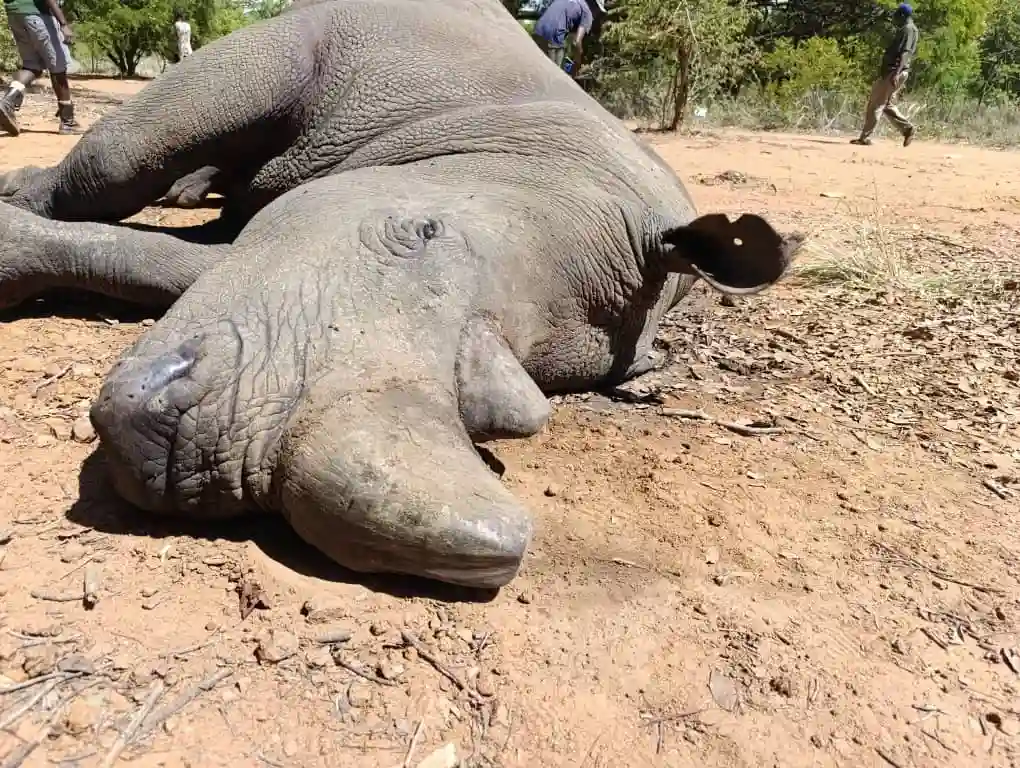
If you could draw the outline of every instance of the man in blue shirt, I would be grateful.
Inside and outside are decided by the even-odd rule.
[[[593,24],[593,17],[586,0],[552,0],[535,25],[533,35],[539,46],[558,67],[562,68],[565,60],[567,36],[572,33],[576,33],[575,40],[576,53],[573,73],[578,73],[583,55],[583,40],[585,35],[590,32]],[[595,0],[601,12],[605,13],[604,0]]]

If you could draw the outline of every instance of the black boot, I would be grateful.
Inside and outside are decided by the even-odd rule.
[[[66,102],[68,103],[59,103],[57,115],[60,121],[59,130],[59,134],[80,134],[82,131],[80,124],[76,121],[74,113],[74,103]]]
[[[20,90],[10,89],[0,100],[0,129],[14,136],[20,135],[20,129],[17,123],[16,112],[21,106],[25,94]]]

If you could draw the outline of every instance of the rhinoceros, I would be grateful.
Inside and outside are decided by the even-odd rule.
[[[84,289],[168,310],[114,365],[90,411],[116,492],[146,513],[220,519],[264,512],[282,514],[297,533],[335,561],[355,571],[401,573],[481,588],[498,588],[515,578],[532,536],[532,517],[481,459],[476,443],[535,435],[550,417],[549,395],[617,384],[648,370],[658,322],[700,280],[729,295],[759,291],[781,279],[800,240],[781,235],[759,216],[699,215],[681,180],[656,154],[545,57],[498,0],[318,0],[234,33],[201,49],[96,123],[57,167],[13,170],[0,178],[0,305],[11,306],[54,286]],[[193,206],[214,190],[224,196],[222,216],[207,226],[169,230],[118,223],[160,199]]]

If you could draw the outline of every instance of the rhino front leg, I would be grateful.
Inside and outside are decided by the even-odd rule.
[[[80,289],[163,309],[173,304],[201,273],[227,253],[229,245],[209,245],[180,238],[165,232],[102,224],[55,222],[11,205],[0,203],[0,308],[12,307],[45,291],[56,288]]]

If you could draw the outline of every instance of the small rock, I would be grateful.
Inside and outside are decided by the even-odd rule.
[[[371,701],[372,697],[372,693],[368,686],[360,683],[352,683],[347,690],[347,699],[351,707],[360,708],[367,706]]]
[[[714,564],[718,563],[721,555],[719,547],[713,546],[707,549],[705,556],[705,564]]]
[[[143,610],[150,611],[154,609],[159,606],[162,601],[160,598],[151,598],[153,599],[146,600],[142,602],[141,607]]]
[[[707,521],[710,526],[719,527],[724,523],[721,517],[715,514],[708,514]]]
[[[555,497],[559,495],[561,491],[558,485],[552,483],[547,486],[544,492],[545,496],[550,497]]]
[[[329,629],[320,633],[315,636],[315,641],[321,644],[327,645],[343,643],[349,641],[352,636],[352,632],[346,628],[338,627]]]
[[[292,739],[288,739],[283,743],[282,750],[284,755],[291,758],[298,754],[299,746],[296,740]]]
[[[29,373],[38,373],[43,372],[46,367],[45,363],[42,359],[35,357],[23,357],[16,360],[9,364],[9,369]]]
[[[381,622],[373,622],[370,626],[369,630],[372,635],[377,637],[383,635],[388,631],[388,627],[385,623]]]
[[[298,638],[291,633],[281,630],[270,629],[260,635],[255,652],[256,657],[260,663],[268,663],[273,664],[281,662],[297,654],[299,643]]]
[[[301,612],[306,616],[306,621],[313,624],[330,623],[347,617],[347,609],[345,605],[338,603],[328,604],[310,600],[305,602]]]
[[[461,628],[457,630],[456,634],[465,644],[471,645],[474,640],[474,633],[469,629],[465,628]]]
[[[68,564],[77,562],[87,554],[86,548],[82,545],[76,542],[71,542],[65,546],[61,553],[60,558],[61,561]]]
[[[456,768],[460,761],[455,744],[449,743],[443,747],[433,752],[417,764],[417,768]]]
[[[379,661],[377,668],[380,676],[381,677],[386,680],[394,680],[400,677],[404,672],[404,667],[399,664],[392,663],[387,660]]]
[[[527,605],[532,603],[532,596],[530,592],[525,591],[518,594],[517,599],[519,603]]]
[[[57,665],[57,670],[65,672],[72,672],[87,675],[95,674],[95,667],[94,662],[82,654],[75,653],[61,659]]]
[[[143,598],[151,598],[159,592],[159,588],[149,587],[141,589],[140,593]]]
[[[214,554],[204,558],[202,562],[206,565],[212,567],[221,567],[227,563],[227,558],[221,554]]]
[[[67,730],[71,735],[78,736],[90,730],[97,721],[97,710],[90,702],[80,697],[74,699],[69,705],[64,718],[64,723]]]
[[[24,660],[21,667],[29,679],[35,678],[50,673],[55,669],[57,661],[57,649],[50,645],[45,645],[24,649]]]
[[[146,318],[141,321],[141,325],[144,327],[151,327],[155,325],[155,320],[151,318]]]
[[[509,726],[509,709],[501,702],[496,704],[489,722],[491,726]]]
[[[735,307],[739,306],[739,299],[735,296],[728,294],[723,294],[720,298],[719,303],[721,306],[728,307]]]
[[[54,362],[46,364],[43,370],[44,375],[49,378],[60,376],[64,369],[63,366]]]
[[[83,415],[74,421],[71,428],[71,436],[76,442],[83,443],[90,443],[95,439],[96,433],[90,419],[87,415]]]
[[[306,663],[308,667],[315,669],[322,669],[332,665],[332,657],[329,648],[320,645],[319,647],[310,649],[306,655]]]
[[[793,681],[788,675],[781,674],[772,678],[769,684],[771,689],[778,694],[786,698],[792,698],[795,694],[795,685]]]
[[[496,694],[495,684],[491,675],[483,673],[479,675],[475,685],[477,692],[484,697],[490,697]]]
[[[72,432],[71,428],[65,420],[57,418],[49,418],[43,422],[49,429],[52,436],[58,440],[63,441],[70,439]]]

